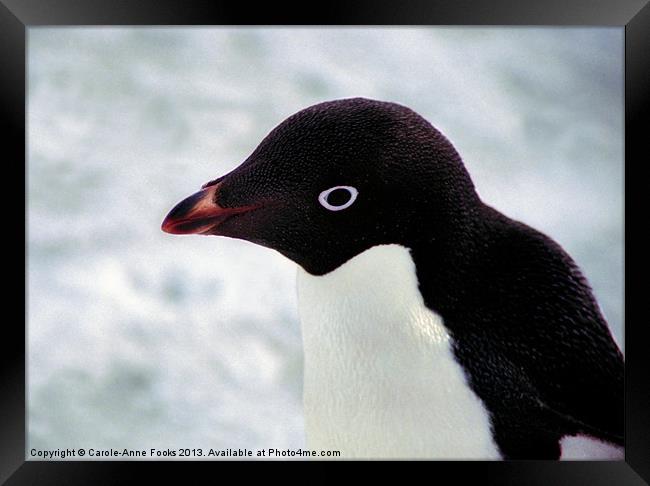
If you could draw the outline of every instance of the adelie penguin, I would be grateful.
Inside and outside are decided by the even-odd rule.
[[[480,199],[457,151],[443,135],[414,111],[393,103],[356,98],[325,102],[302,110],[278,125],[237,169],[212,181],[173,208],[161,226],[166,233],[216,235],[239,238],[276,250],[298,264],[298,299],[304,346],[304,406],[308,447],[341,451],[343,457],[494,459],[622,458],[624,361],[589,286],[570,256],[549,237],[496,211]]]

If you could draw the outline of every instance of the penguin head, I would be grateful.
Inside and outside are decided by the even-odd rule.
[[[374,245],[397,243],[408,247],[414,242],[446,237],[477,204],[478,199],[470,178],[453,146],[442,134],[415,112],[398,104],[358,98],[321,102],[292,115],[269,133],[249,157],[233,171],[203,185],[200,191],[183,200],[172,209],[162,224],[163,231],[174,234],[219,235],[247,240],[279,251],[315,276],[327,273]]]

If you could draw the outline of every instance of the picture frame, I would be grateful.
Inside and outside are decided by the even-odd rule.
[[[13,229],[5,240],[5,260],[18,266],[23,255],[22,279],[7,286],[5,297],[8,303],[23,302],[24,320],[6,319],[4,327],[4,349],[0,382],[0,430],[3,436],[0,451],[0,481],[10,484],[107,484],[117,478],[136,479],[162,473],[169,479],[177,475],[184,478],[190,469],[196,473],[205,472],[210,462],[186,464],[160,461],[131,462],[111,461],[44,461],[26,460],[26,308],[26,201],[29,196],[26,192],[26,39],[28,28],[37,26],[136,25],[420,25],[619,26],[625,30],[625,186],[625,283],[626,417],[625,462],[581,461],[558,463],[542,461],[468,462],[437,461],[425,464],[439,477],[455,477],[454,482],[472,479],[491,484],[647,484],[650,480],[650,381],[644,376],[648,366],[648,354],[645,348],[645,320],[640,316],[643,300],[632,295],[636,288],[643,288],[642,278],[645,269],[635,262],[646,260],[640,254],[646,240],[627,213],[642,211],[647,205],[641,196],[647,188],[639,171],[648,162],[642,144],[646,136],[650,87],[650,7],[647,0],[603,1],[573,0],[541,2],[526,1],[510,2],[502,0],[416,1],[401,4],[359,2],[352,5],[339,2],[323,5],[318,14],[270,5],[254,9],[219,1],[214,2],[71,0],[0,0],[0,56],[2,60],[0,98],[5,139],[5,165],[14,171],[6,179],[6,189],[22,184],[24,195],[22,213],[16,208],[18,197],[12,196],[5,205],[5,227]]]

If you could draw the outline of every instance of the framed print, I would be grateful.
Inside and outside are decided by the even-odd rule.
[[[319,18],[275,11],[246,12],[225,4],[154,2],[1,1],[2,100],[11,186],[23,185],[25,199],[7,197],[8,227],[21,229],[24,240],[7,237],[7,262],[24,262],[20,284],[8,283],[8,302],[23,302],[24,320],[7,319],[3,360],[0,477],[6,484],[78,483],[151,473],[154,468],[205,467],[214,461],[417,460],[463,478],[473,475],[496,484],[645,484],[649,478],[648,384],[644,376],[644,331],[639,290],[643,243],[634,214],[643,210],[642,140],[647,107],[650,8],[645,1],[547,4],[494,2],[415,2],[398,11],[386,5],[332,8]]]

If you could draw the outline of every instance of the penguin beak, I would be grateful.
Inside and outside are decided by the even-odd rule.
[[[215,234],[214,230],[227,219],[235,215],[250,211],[259,206],[250,206],[230,208],[225,208],[218,205],[216,201],[220,186],[220,182],[213,181],[204,185],[201,190],[178,203],[169,213],[164,220],[161,227],[162,231],[172,234]]]

